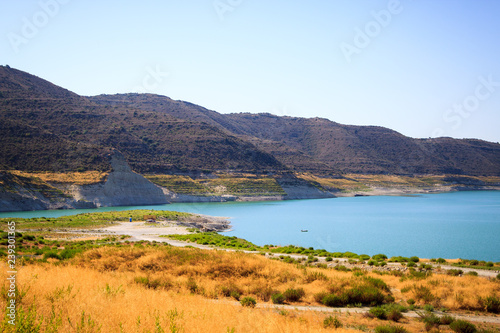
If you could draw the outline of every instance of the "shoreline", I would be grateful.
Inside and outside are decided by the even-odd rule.
[[[213,250],[234,252],[238,251],[260,255],[264,253],[265,257],[277,259],[287,257],[300,261],[308,260],[308,255],[289,253],[277,253],[226,248],[213,245],[205,245],[187,241],[177,240],[167,237],[170,235],[185,235],[197,233],[191,230],[193,227],[186,226],[186,223],[193,223],[193,221],[188,222],[176,221],[164,221],[154,224],[141,221],[136,222],[115,222],[116,224],[108,227],[88,230],[84,232],[72,232],[73,235],[81,233],[87,237],[104,237],[127,236],[131,237],[120,242],[143,242],[141,241],[164,243],[177,247],[191,247],[206,250]],[[353,263],[350,258],[335,258],[331,261],[327,261],[327,257],[315,256],[318,259],[317,264],[326,264],[328,268],[344,267],[348,269],[361,269],[367,271],[389,272],[394,271],[404,272],[409,271],[409,267],[399,262],[388,262],[383,266],[373,266],[366,263]],[[447,263],[436,263],[424,258],[419,258],[419,263],[432,266],[432,272],[439,274],[446,274],[450,270],[462,270],[460,276],[464,276],[471,272],[476,272],[480,277],[491,278],[495,278],[500,270],[488,270],[484,269],[453,266],[452,263],[460,259],[445,259]],[[208,218],[206,223],[220,223],[221,226],[228,228],[229,223],[225,218],[201,215],[193,217],[196,223],[197,217]],[[79,238],[75,237],[69,240],[82,240]]]
[[[500,186],[438,186],[430,188],[421,188],[401,186],[402,187],[372,187],[368,190],[354,191],[336,191],[322,192],[318,195],[312,195],[308,190],[304,195],[300,195],[300,190],[295,190],[292,196],[283,195],[281,196],[268,196],[264,195],[258,196],[228,196],[228,195],[216,197],[212,196],[207,196],[183,195],[175,200],[163,203],[130,203],[124,204],[91,206],[85,205],[54,207],[45,207],[37,206],[30,210],[19,210],[12,209],[2,210],[0,206],[0,218],[5,217],[16,217],[4,215],[10,213],[23,213],[49,211],[70,211],[78,209],[96,209],[110,207],[147,206],[176,204],[177,203],[210,203],[233,202],[267,202],[297,200],[305,200],[328,199],[350,197],[392,196],[409,196],[425,194],[442,194],[447,193],[470,192],[500,191]]]

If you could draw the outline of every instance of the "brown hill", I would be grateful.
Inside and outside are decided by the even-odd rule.
[[[286,169],[274,157],[257,149],[254,145],[209,124],[175,118],[166,113],[137,109],[133,107],[100,105],[28,74],[11,68],[0,67],[0,76],[2,80],[0,103],[0,119],[2,134],[0,138],[0,153],[4,168],[31,171],[42,171],[109,170],[109,162],[105,157],[114,149],[121,151],[133,169],[141,173],[166,173],[182,171],[218,170],[273,171]]]
[[[415,139],[407,137],[397,132],[383,127],[344,125],[336,123],[326,119],[316,118],[281,117],[269,114],[252,114],[248,113],[230,114],[221,114],[187,102],[173,100],[165,96],[151,95],[126,94],[124,95],[105,95],[90,97],[92,101],[105,105],[113,105],[120,104],[171,115],[182,119],[200,121],[216,126],[251,142],[262,150],[267,152],[291,169],[297,171],[310,171],[320,173],[332,173],[336,172],[351,173],[434,174],[500,175],[500,145],[480,140],[468,139],[461,140],[449,138],[427,139]]]
[[[106,170],[110,168],[107,157],[115,148],[121,152],[135,171],[142,173],[165,173],[226,170],[262,172],[304,171],[326,174],[344,173],[433,174],[500,175],[500,144],[471,139],[461,140],[449,138],[427,139],[413,139],[384,127],[343,125],[321,118],[280,117],[269,114],[221,114],[187,102],[173,100],[168,97],[148,94],[129,94],[82,97],[27,73],[7,67],[0,67],[0,146],[1,168],[35,171]]]

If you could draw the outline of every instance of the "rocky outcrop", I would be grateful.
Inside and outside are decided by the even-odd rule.
[[[115,153],[111,159],[111,163],[113,170],[108,176],[106,182],[101,184],[87,185],[79,186],[73,184],[65,189],[76,201],[92,202],[96,207],[109,206],[150,205],[165,204],[169,203],[162,189],[151,182],[142,176],[132,171],[125,159],[120,153]]]
[[[295,177],[290,176],[288,177],[282,177],[276,179],[278,183],[287,194],[287,195],[283,198],[287,200],[304,199],[332,198],[336,196],[330,192],[322,190],[306,181]]]

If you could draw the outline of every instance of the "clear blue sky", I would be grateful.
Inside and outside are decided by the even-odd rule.
[[[9,1],[0,0],[0,62],[39,76],[82,95],[93,95],[145,91],[195,103],[222,113],[239,112],[268,112],[279,115],[326,118],[344,124],[377,125],[391,128],[412,137],[451,136],[500,141],[500,2],[495,0],[471,1],[452,0],[386,1],[320,0],[160,0],[156,1],[38,0]]]

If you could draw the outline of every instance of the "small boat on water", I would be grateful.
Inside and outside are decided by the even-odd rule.
[[[301,230],[301,232],[308,232],[307,228],[306,230]]]

